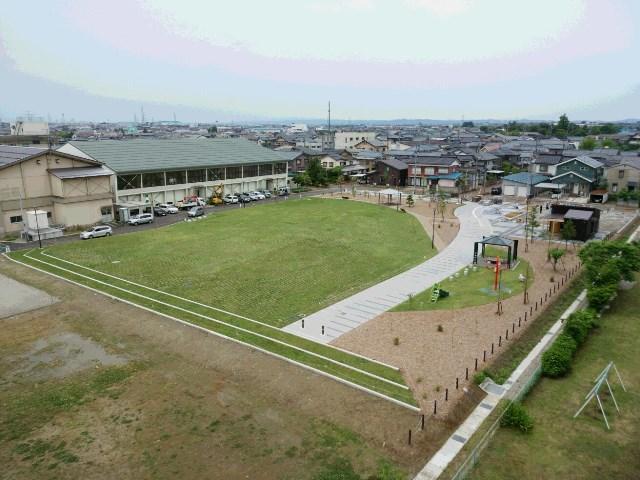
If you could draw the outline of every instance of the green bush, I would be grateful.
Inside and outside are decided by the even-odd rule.
[[[610,301],[617,290],[617,285],[613,284],[604,284],[606,285],[593,286],[588,289],[587,296],[588,301],[590,307],[598,311],[602,310]]]
[[[542,373],[546,376],[553,378],[561,377],[567,374],[570,370],[572,358],[577,348],[577,343],[572,337],[565,333],[562,333],[553,344],[542,356]]]
[[[529,433],[533,427],[533,420],[522,404],[518,402],[514,402],[507,409],[501,420],[501,426],[516,428],[524,433]]]
[[[490,375],[484,370],[477,373],[473,376],[473,380],[476,385],[480,385],[486,378],[490,378]]]
[[[594,328],[595,312],[592,310],[584,310],[572,313],[566,321],[564,332],[573,338],[578,345],[582,344],[586,339],[591,329]]]

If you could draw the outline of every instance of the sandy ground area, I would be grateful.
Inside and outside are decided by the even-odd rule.
[[[401,367],[421,406],[425,412],[432,412],[437,400],[439,415],[451,412],[465,390],[471,388],[476,358],[479,370],[489,365],[505,346],[514,341],[541,312],[542,308],[535,309],[535,302],[545,298],[554,298],[561,294],[567,284],[558,288],[553,293],[554,286],[578,261],[576,254],[571,247],[563,260],[564,266],[558,263],[558,271],[554,272],[552,263],[546,260],[547,243],[535,241],[526,254],[521,244],[520,256],[530,261],[536,279],[529,290],[531,305],[523,306],[523,295],[518,295],[503,301],[503,315],[496,315],[496,303],[457,310],[446,310],[423,312],[387,312],[335,340],[334,345]],[[495,355],[490,355],[493,342]],[[486,349],[486,364],[482,361]],[[533,306],[533,316],[529,313]],[[505,340],[507,329],[509,337]]]
[[[251,349],[218,338],[17,265],[0,257],[0,272],[59,298],[60,303],[0,320],[0,447],[1,478],[19,479],[50,478],[120,479],[165,478],[258,479],[308,479],[339,454],[350,459],[357,468],[375,470],[377,458],[386,457],[408,472],[417,472],[454,428],[453,420],[428,420],[426,431],[419,432],[420,417],[411,411]],[[63,384],[72,389],[92,381],[93,375],[112,365],[139,365],[130,378],[115,389],[68,409],[63,408],[52,418],[34,419],[34,429],[12,441],[2,431],[13,423],[6,413],[30,404],[42,394]],[[47,452],[34,459],[17,453],[17,444],[38,441],[65,445],[79,460],[71,463],[57,462]],[[407,445],[408,430],[413,428],[413,445]],[[473,398],[468,403],[468,410],[474,405]]]

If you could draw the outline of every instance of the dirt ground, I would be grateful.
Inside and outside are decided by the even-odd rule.
[[[0,257],[0,272],[61,299],[54,305],[0,320],[0,478],[23,479],[45,478],[122,479],[170,478],[247,479],[310,479],[341,457],[349,461],[364,479],[376,472],[381,462],[388,461],[407,473],[416,473],[454,427],[451,421],[428,420],[426,432],[418,432],[420,418],[410,411],[269,356],[204,333],[25,268]],[[408,429],[413,429],[413,445],[407,445]]]
[[[456,310],[443,310],[419,312],[387,312],[337,339],[334,345],[401,367],[424,412],[432,412],[436,400],[439,415],[451,412],[458,401],[472,385],[476,357],[479,370],[489,365],[505,346],[517,338],[531,323],[530,307],[534,307],[533,320],[542,312],[542,308],[535,309],[535,302],[546,296],[555,284],[550,280],[560,281],[566,270],[571,269],[578,261],[576,253],[571,247],[555,273],[552,264],[546,260],[547,242],[536,241],[525,253],[523,241],[518,255],[529,261],[534,272],[535,280],[529,289],[531,303],[525,307],[522,294],[503,301],[503,314],[498,316],[496,303]],[[561,294],[567,284],[551,294],[551,299]],[[494,355],[490,355],[492,342],[494,346]],[[486,349],[486,364],[482,360]],[[526,310],[527,322],[523,321]],[[511,332],[515,322],[515,333]],[[470,373],[467,381],[467,367]],[[505,339],[508,330],[509,340]]]

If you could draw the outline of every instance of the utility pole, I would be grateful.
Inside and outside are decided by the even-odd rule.
[[[38,236],[39,248],[42,249],[42,245],[40,233],[39,228],[38,216],[36,207],[34,207],[34,211],[36,223],[37,233],[38,231]]]
[[[431,246],[432,250],[434,248],[434,244],[435,228],[435,222],[436,218],[437,210],[438,209],[434,208],[433,215],[432,229]]]

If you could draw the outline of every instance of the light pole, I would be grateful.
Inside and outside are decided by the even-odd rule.
[[[435,228],[435,222],[437,211],[436,207],[435,209],[434,207],[433,216],[432,229],[431,246],[432,250],[434,248],[434,244]]]

